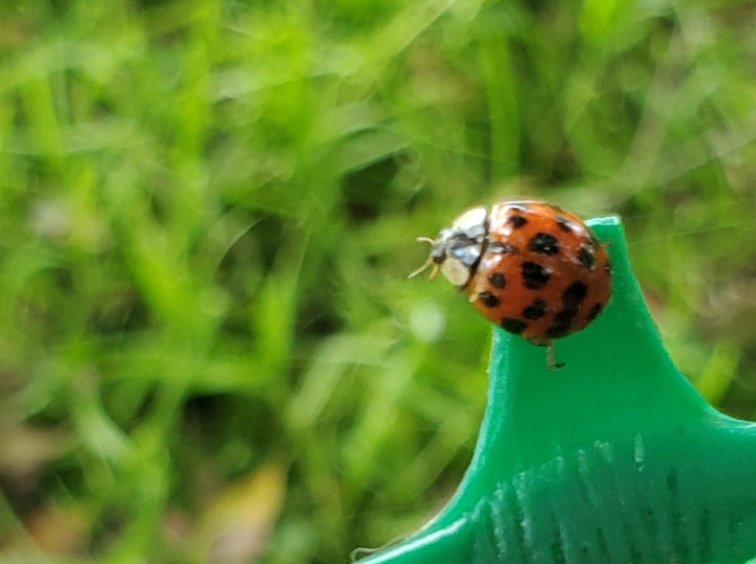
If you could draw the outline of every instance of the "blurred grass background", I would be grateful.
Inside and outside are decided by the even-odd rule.
[[[463,0],[91,1],[30,0],[0,6],[0,549],[7,560],[137,562],[344,562],[356,546],[378,546],[422,524],[451,495],[469,460],[485,399],[490,327],[447,284],[405,279],[427,256],[414,237],[432,234],[468,206],[516,196],[547,198],[587,216],[618,212],[624,216],[638,275],[676,361],[710,400],[732,415],[756,420],[756,66],[755,6],[747,0],[589,0],[564,2]]]

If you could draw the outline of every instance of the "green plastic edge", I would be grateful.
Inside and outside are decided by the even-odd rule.
[[[625,472],[627,481],[642,479],[638,496],[647,498],[646,487],[660,499],[640,499],[648,512],[658,503],[661,516],[669,521],[655,537],[652,530],[626,548],[621,534],[614,539],[620,550],[651,550],[658,550],[672,558],[694,554],[711,562],[742,562],[756,555],[756,429],[756,424],[727,417],[710,406],[675,366],[652,319],[632,267],[620,218],[611,215],[587,222],[608,246],[614,271],[613,298],[605,312],[585,331],[557,342],[557,355],[567,366],[556,373],[546,370],[545,351],[499,329],[494,329],[488,404],[473,457],[464,479],[446,507],[420,531],[399,544],[376,553],[361,562],[450,562],[481,561],[481,554],[504,554],[503,548],[480,549],[480,544],[497,544],[496,534],[503,538],[508,531],[490,533],[481,529],[496,527],[481,517],[481,509],[504,490],[502,484],[522,482],[522,476],[536,475],[530,489],[540,488],[538,480],[559,482],[538,471],[574,452],[586,457],[592,452],[624,455],[615,474]],[[701,498],[688,503],[691,512],[698,511],[697,526],[686,522],[686,516],[675,508],[679,478],[689,490],[684,495]],[[528,539],[519,539],[522,561],[553,561],[536,558],[538,546],[527,546]],[[649,467],[624,463],[648,456]],[[562,561],[570,546],[552,554],[554,561]],[[598,506],[610,521],[613,512]],[[608,480],[600,469],[595,480],[602,480]],[[738,490],[746,485],[746,496],[738,496]],[[522,528],[515,518],[509,527]],[[568,533],[577,539],[580,529]],[[539,517],[517,515],[520,520]],[[494,555],[485,561],[498,561]]]

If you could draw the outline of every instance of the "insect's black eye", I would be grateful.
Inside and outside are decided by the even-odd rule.
[[[430,253],[430,257],[433,263],[438,264],[442,264],[446,257],[447,245],[444,243],[439,243],[432,248]]]

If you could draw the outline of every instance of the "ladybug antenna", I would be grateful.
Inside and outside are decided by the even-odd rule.
[[[422,266],[408,275],[408,279],[411,279],[417,276],[423,272],[429,267],[430,267],[433,261],[429,257]],[[430,275],[433,276],[433,273]]]
[[[411,279],[417,276],[423,272],[432,265],[434,267],[429,277],[432,281],[438,274],[439,268],[438,264],[435,264],[431,257],[429,257],[422,266],[408,275],[408,279]],[[429,237],[418,237],[416,240],[419,242],[427,243],[433,246],[436,242],[435,240]]]

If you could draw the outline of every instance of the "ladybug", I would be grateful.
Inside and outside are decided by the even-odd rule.
[[[546,202],[534,201],[505,201],[497,203],[489,210],[485,207],[476,207],[465,212],[434,239],[422,237],[417,240],[431,244],[429,257],[424,265],[409,276],[413,277],[432,266],[430,278],[435,278],[439,272],[460,290],[467,293],[470,301],[487,318],[507,331],[523,337],[535,345],[548,347],[548,369],[561,368],[564,364],[555,361],[554,341],[582,330],[601,314],[610,299],[612,288],[611,264],[606,248],[578,215]]]

